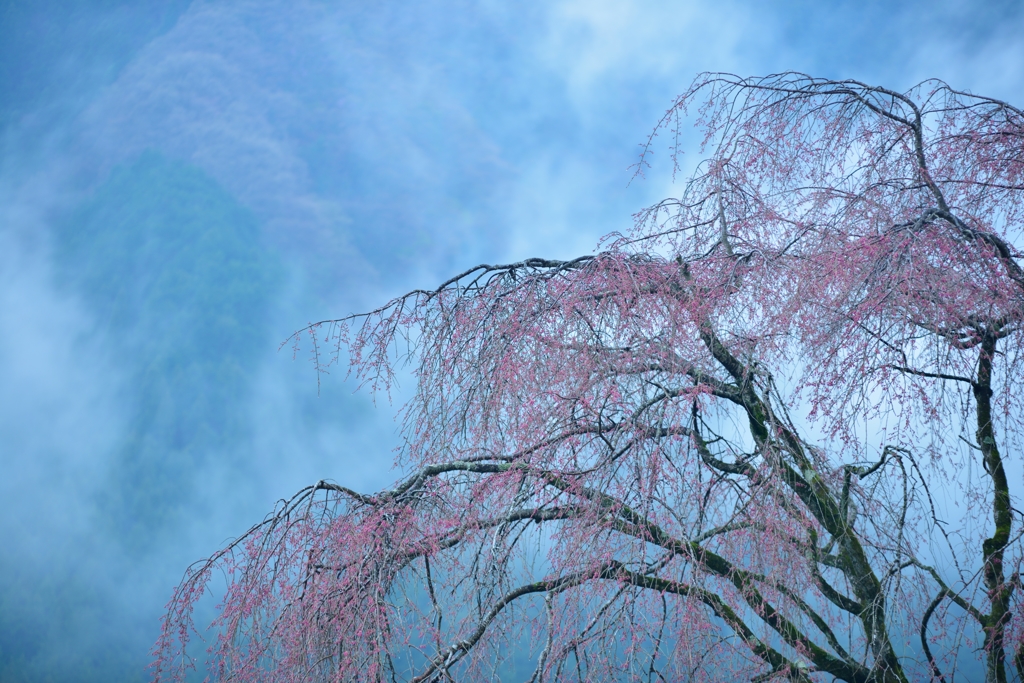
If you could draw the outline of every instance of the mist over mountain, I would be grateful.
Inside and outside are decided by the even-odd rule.
[[[236,452],[251,431],[238,407],[238,397],[248,395],[263,349],[272,342],[267,325],[273,295],[280,289],[281,265],[263,246],[256,218],[201,170],[146,151],[130,166],[117,168],[80,208],[55,230],[55,264],[65,287],[79,291],[97,324],[97,333],[105,337],[123,360],[122,371],[127,374],[128,427],[115,456],[114,468],[101,501],[113,534],[130,547],[148,547],[193,504],[194,476],[203,471],[209,457],[242,459]]]
[[[262,518],[278,498],[322,477],[370,491],[393,478],[396,407],[352,390],[339,366],[319,384],[304,350],[295,359],[279,342],[309,322],[369,308],[413,286],[427,286],[468,265],[534,256],[570,257],[592,249],[600,235],[629,227],[631,212],[672,192],[670,168],[653,168],[647,181],[631,181],[637,150],[673,98],[703,69],[759,73],[795,68],[904,86],[934,74],[991,95],[1016,94],[1024,82],[1020,11],[998,3],[964,21],[954,3],[928,8],[930,32],[912,45],[893,39],[918,26],[924,3],[896,14],[880,4],[843,4],[831,14],[810,3],[784,3],[772,12],[748,2],[511,3],[428,0],[421,2],[209,1],[27,0],[0,3],[0,497],[0,681],[142,681],[163,606],[187,565]],[[1019,65],[995,71],[985,61]]]
[[[18,34],[48,64],[18,72],[20,53],[6,57],[4,195],[5,291],[2,370],[8,381],[3,397],[4,489],[17,511],[2,518],[6,552],[0,563],[0,680],[141,680],[161,606],[186,565],[262,515],[278,497],[314,477],[330,476],[373,484],[391,468],[392,410],[369,414],[368,400],[328,381],[319,396],[311,367],[275,350],[282,339],[311,318],[347,312],[378,298],[410,274],[437,272],[483,235],[478,222],[500,167],[494,149],[470,118],[417,75],[343,34],[333,45],[327,27],[338,20],[319,5],[195,4],[168,22],[124,6],[74,7],[64,26],[22,6],[6,10],[45,38],[42,45]],[[92,39],[97,74],[77,78],[58,56],[81,57]],[[338,467],[336,458],[350,446],[363,446],[358,467]],[[141,23],[153,34],[144,42],[124,38]],[[17,341],[43,333],[54,335],[48,346]],[[106,22],[118,24],[122,41],[108,44]],[[282,469],[285,486],[268,486],[267,473]],[[51,79],[49,97],[24,83]],[[339,432],[345,429],[376,437],[368,445]]]

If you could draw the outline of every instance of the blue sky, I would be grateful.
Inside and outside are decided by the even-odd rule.
[[[473,263],[536,256],[569,257],[591,251],[602,234],[630,227],[631,213],[674,192],[670,173],[656,163],[645,179],[631,180],[640,145],[677,94],[702,70],[761,75],[788,69],[905,89],[928,77],[1021,105],[1024,91],[1024,11],[1016,2],[615,2],[603,0],[521,3],[425,0],[421,2],[32,2],[0,7],[0,479],[0,538],[7,556],[0,564],[0,597],[0,667],[3,680],[107,680],[130,676],[144,665],[161,606],[185,565],[245,528],[296,487],[324,476],[372,490],[392,477],[393,408],[356,396],[333,375],[319,398],[310,364],[276,348],[279,341],[306,322],[364,308],[406,288],[430,284]],[[272,293],[253,303],[258,330],[241,356],[221,355],[241,368],[230,412],[232,443],[189,433],[176,452],[156,427],[139,427],[141,397],[163,392],[171,413],[213,390],[201,383],[176,384],[143,372],[162,355],[154,335],[215,347],[220,338],[167,318],[112,324],[103,302],[69,275],[62,242],[118,169],[130,169],[148,151],[230,199],[258,225],[259,245],[282,268]],[[185,491],[168,503],[167,524],[145,527],[150,543],[142,549],[120,537],[109,512],[131,432],[159,459],[189,451]],[[141,274],[117,269],[103,275],[129,291]],[[193,287],[189,307],[224,295]],[[87,257],[108,268],[101,246]],[[686,159],[699,158],[692,140]]]

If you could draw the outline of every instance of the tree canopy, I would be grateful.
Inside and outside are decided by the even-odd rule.
[[[368,495],[322,480],[300,491],[235,542],[190,570],[169,604],[155,670],[157,680],[182,680],[195,662],[185,647],[195,631],[190,614],[216,569],[229,577],[208,665],[214,678],[243,681],[454,680],[734,680],[867,681],[950,680],[964,661],[977,658],[990,682],[1024,675],[1019,480],[1007,473],[1021,444],[1020,328],[1024,313],[1024,276],[1020,263],[1024,173],[1024,112],[1007,103],[927,81],[906,92],[791,73],[754,79],[702,74],[669,110],[644,149],[637,172],[644,170],[658,136],[667,137],[680,174],[682,127],[695,118],[706,155],[675,197],[637,214],[632,230],[605,238],[602,252],[566,261],[539,259],[471,268],[432,290],[413,291],[368,314],[319,323],[307,329],[318,364],[345,356],[371,390],[386,390],[403,362],[415,369],[416,394],[404,408],[402,478],[392,489]]]

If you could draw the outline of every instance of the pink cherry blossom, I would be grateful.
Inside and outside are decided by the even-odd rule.
[[[1020,327],[1024,316],[1024,273],[1020,267],[1024,201],[1024,112],[1006,103],[928,81],[904,93],[858,83],[787,74],[754,79],[705,73],[673,104],[646,145],[638,170],[644,170],[660,135],[677,142],[695,117],[706,156],[679,195],[639,213],[631,232],[607,237],[602,253],[566,261],[537,259],[471,268],[432,290],[414,291],[368,314],[319,323],[306,330],[319,364],[345,356],[372,391],[388,391],[398,365],[411,363],[418,388],[403,414],[402,479],[389,490],[367,495],[324,480],[302,490],[235,542],[189,572],[170,602],[154,664],[155,680],[184,680],[194,664],[192,611],[216,569],[228,578],[206,665],[212,679],[237,681],[722,680],[876,681],[950,680],[964,661],[977,658],[990,682],[1024,675],[1021,522],[1007,465],[1018,460],[1022,436]]]

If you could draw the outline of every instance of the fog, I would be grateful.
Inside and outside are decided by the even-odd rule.
[[[1024,104],[1024,14],[1015,2],[932,2],[768,3],[749,1],[508,3],[447,1],[330,3],[298,0],[257,2],[20,0],[0,5],[0,497],[0,681],[143,681],[163,606],[187,565],[241,532],[301,486],[326,477],[368,491],[392,480],[397,406],[354,391],[341,367],[319,381],[306,355],[278,345],[307,322],[369,308],[408,288],[430,285],[477,262],[503,262],[529,256],[570,257],[592,251],[601,235],[630,227],[631,213],[673,192],[670,170],[656,165],[643,180],[631,176],[639,147],[676,94],[704,69],[754,75],[789,70],[905,88],[927,77],[941,77],[956,87]]]

